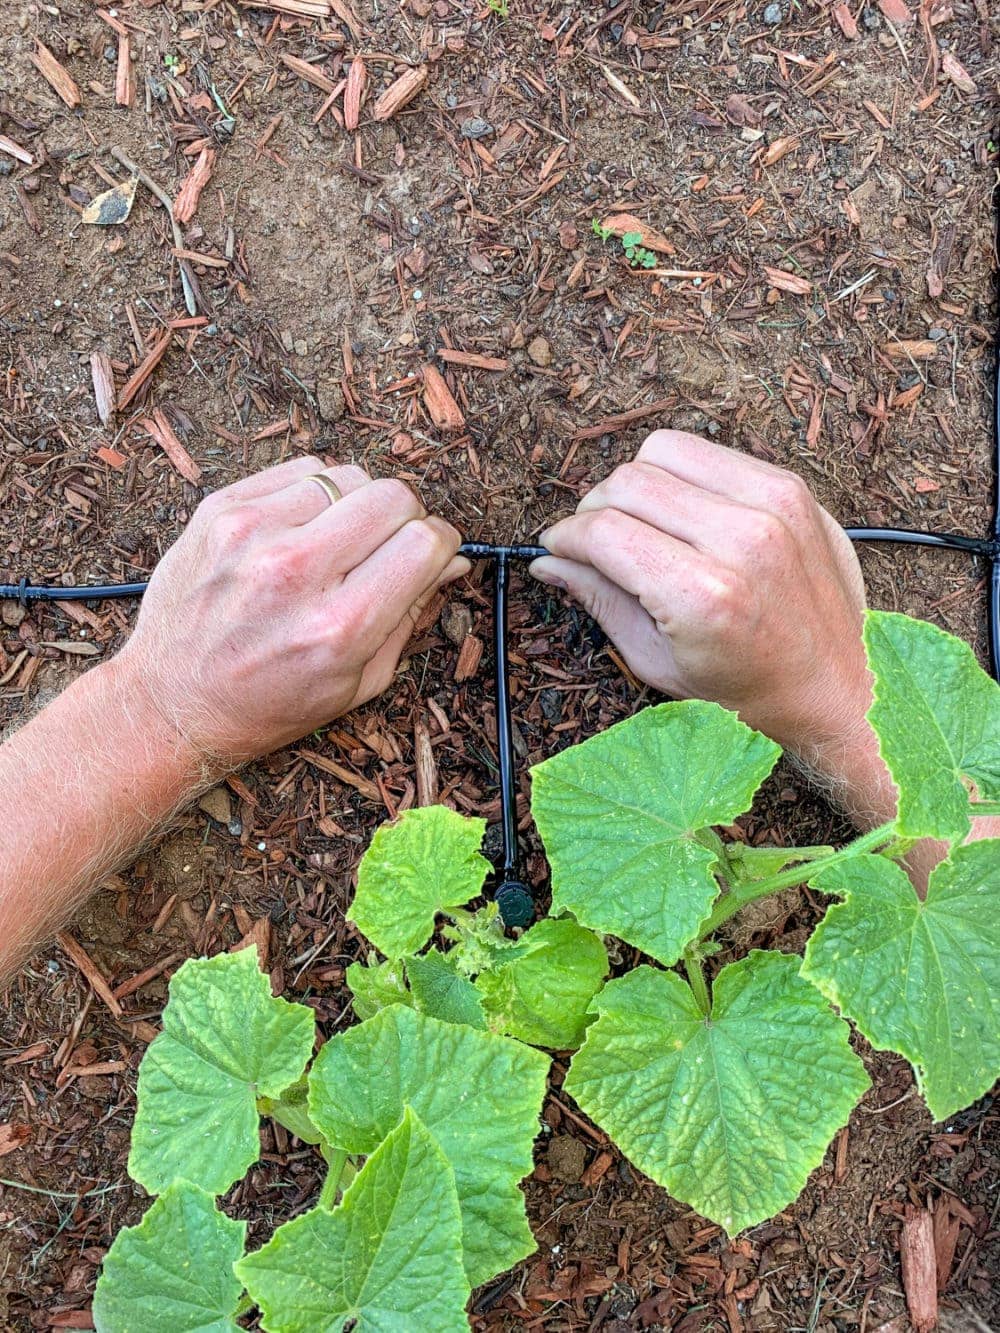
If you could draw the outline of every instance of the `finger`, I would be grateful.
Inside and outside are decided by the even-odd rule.
[[[426,517],[421,501],[412,490],[398,479],[374,480],[346,494],[334,504],[327,502],[321,511],[297,529],[297,539],[316,554],[317,570],[324,575],[343,575],[363,564],[408,524]],[[324,503],[324,497],[316,484],[308,488],[315,491],[318,500]]]
[[[336,598],[346,622],[355,628],[358,645],[362,651],[373,643],[382,644],[424,594],[436,587],[456,556],[461,539],[457,531],[442,519],[432,516],[407,522],[365,560],[353,568],[337,589]]]
[[[619,510],[660,531],[687,543],[700,550],[720,553],[737,544],[741,514],[746,514],[746,507],[680,479],[664,468],[637,459],[619,467],[607,478],[592,489],[578,505],[578,513],[609,507]]]
[[[371,479],[363,469],[354,465],[339,465],[328,467],[320,465],[293,477],[286,486],[270,494],[263,500],[262,507],[274,523],[295,526],[304,525],[331,507],[331,498],[312,478],[320,475],[330,480],[343,498],[371,484]]]
[[[363,703],[383,692],[391,683],[416,624],[428,604],[441,589],[469,572],[471,565],[467,559],[459,556],[452,559],[440,579],[434,583],[418,598],[364,669],[359,687],[356,703]]]
[[[665,469],[680,480],[726,498],[760,509],[782,514],[790,500],[797,503],[809,497],[808,489],[794,473],[684,431],[662,430],[654,432],[645,440],[638,453],[637,460]]]
[[[592,567],[569,560],[546,557],[532,562],[527,571],[540,582],[566,590],[600,626],[617,647],[631,670],[642,679],[654,684],[669,693],[674,680],[673,660],[668,639],[658,629],[652,618],[635,597],[626,593],[616,584]]]
[[[560,522],[542,535],[542,542],[554,556],[591,566],[625,592],[638,599],[643,607],[666,632],[677,620],[697,613],[698,602],[710,591],[715,577],[715,562],[692,546],[615,509],[607,508],[572,516]]]
[[[323,462],[317,456],[306,456],[293,459],[251,475],[213,493],[213,500],[240,503],[263,498],[292,484],[311,473],[323,470]]]

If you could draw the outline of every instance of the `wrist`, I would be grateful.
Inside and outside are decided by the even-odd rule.
[[[127,648],[81,678],[76,684],[91,688],[94,694],[89,706],[113,718],[124,766],[134,771],[153,774],[162,782],[164,791],[175,791],[180,798],[184,792],[202,789],[219,780],[232,766],[217,756],[209,756],[199,749],[157,698],[141,660],[134,658]]]

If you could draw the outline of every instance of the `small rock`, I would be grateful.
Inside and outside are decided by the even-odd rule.
[[[297,356],[304,357],[308,355],[308,344],[306,340],[302,339],[296,339],[294,342],[294,351]]]
[[[928,330],[928,338],[933,341],[937,342],[945,339],[949,336],[945,329],[938,327],[933,327]]]
[[[228,826],[232,818],[232,810],[230,794],[225,787],[220,786],[211,789],[203,795],[199,801],[199,809],[217,823]]]
[[[770,26],[776,26],[782,22],[783,12],[780,4],[776,3],[771,3],[764,9],[763,18],[764,23]]]
[[[535,364],[541,367],[549,367],[552,362],[552,351],[549,343],[543,336],[538,335],[528,343],[527,350],[528,355]]]
[[[6,626],[17,629],[23,622],[27,615],[27,609],[16,602],[5,599],[0,605],[0,620]]]
[[[471,117],[461,123],[460,132],[463,137],[477,140],[494,133],[494,128],[491,123],[480,117]]]
[[[465,604],[458,602],[448,602],[443,609],[440,618],[442,630],[447,638],[457,647],[461,647],[467,636],[471,634],[473,621],[471,612]]]
[[[280,339],[282,347],[287,353],[291,354],[294,350],[294,338],[290,331],[286,330],[281,332]]]
[[[586,1166],[587,1152],[583,1143],[569,1134],[554,1135],[545,1159],[554,1179],[566,1183],[577,1183],[582,1176]]]
[[[333,379],[326,379],[318,381],[316,393],[320,416],[327,421],[337,421],[345,414],[345,401],[343,392],[339,382]]]
[[[103,50],[103,58],[109,63],[116,63],[118,56],[118,51],[116,46],[109,44]]]

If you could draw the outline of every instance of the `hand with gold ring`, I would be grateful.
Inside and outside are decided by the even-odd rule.
[[[141,691],[192,748],[222,768],[268,752],[294,740],[381,692],[390,682],[417,616],[439,587],[467,571],[469,562],[457,556],[460,534],[440,518],[428,516],[416,493],[398,479],[373,480],[356,465],[326,467],[316,458],[307,456],[261,472],[209,496],[155,570],[131,639],[110,666],[122,677],[125,690]]]

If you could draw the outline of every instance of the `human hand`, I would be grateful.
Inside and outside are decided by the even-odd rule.
[[[823,756],[866,742],[861,735],[871,692],[861,640],[864,583],[851,542],[798,477],[782,469],[684,432],[661,430],[649,435],[634,461],[620,467],[582,499],[576,514],[554,525],[541,539],[553,555],[533,562],[531,572],[543,582],[564,586],[602,626],[638,678],[671,696],[708,698],[740,713],[744,720],[824,769]]]
[[[319,459],[307,456],[258,473],[208,496],[154,572],[133,634],[113,665],[126,690],[141,690],[199,756],[224,768],[270,752],[377,695],[388,686],[419,613],[439,587],[469,570],[468,562],[456,556],[460,535],[442,519],[428,516],[417,496],[401,480],[372,480],[356,466],[324,467]],[[309,476],[323,471],[344,497],[333,505]]]

